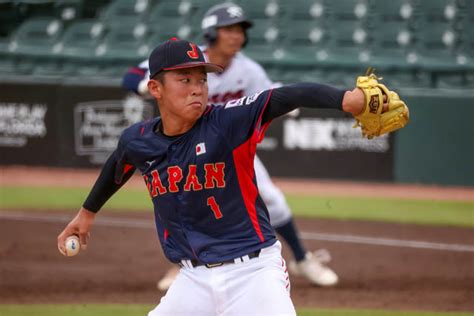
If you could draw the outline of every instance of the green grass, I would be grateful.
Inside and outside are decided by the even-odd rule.
[[[424,200],[368,198],[354,198],[324,197],[289,195],[288,200],[295,216],[300,216],[335,219],[381,221],[424,224],[429,225],[448,225],[474,227],[474,202]],[[34,208],[45,209],[67,209],[74,212],[78,210],[88,193],[89,189],[63,188],[43,188],[7,187],[0,187],[0,207],[4,209]],[[131,189],[124,189],[118,192],[104,207],[110,209],[143,211],[152,209],[152,204],[145,188],[143,190]]]
[[[301,216],[338,219],[348,219],[378,221],[440,225],[449,225],[474,227],[474,202],[448,201],[421,200],[405,199],[360,198],[318,197],[298,196],[290,195],[288,201],[295,214]]]
[[[15,209],[20,208],[63,209],[68,209],[72,211],[77,211],[84,201],[88,194],[89,189],[83,188],[71,188],[33,187],[29,188],[25,187],[16,187],[4,186],[0,188],[0,206],[3,208]],[[104,207],[108,208],[124,210],[152,210],[152,203],[144,185],[143,190],[122,189],[111,198]]]
[[[93,304],[59,305],[51,305],[0,305],[0,315],[5,316],[84,316],[88,315],[113,316],[134,316],[141,315],[145,316],[155,306],[132,304],[134,305],[114,304],[103,305]],[[318,309],[298,309],[297,316],[347,316],[398,316],[472,316],[472,313],[458,313],[452,312],[448,313],[428,312],[383,311],[369,310],[332,310],[326,309],[322,310]]]
[[[3,316],[78,316],[123,316],[132,316],[141,315],[146,316],[149,311],[155,307],[153,306],[135,304],[131,305],[117,304],[106,304],[102,305],[94,304],[56,305],[51,304],[43,305],[36,304],[34,305],[0,305],[0,315]]]

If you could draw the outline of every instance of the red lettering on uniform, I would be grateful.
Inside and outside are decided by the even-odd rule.
[[[204,165],[205,171],[205,188],[207,189],[211,189],[215,187],[216,186],[219,188],[224,188],[225,186],[224,175],[224,171],[225,163],[216,163],[214,164],[206,164]]]
[[[220,219],[223,217],[220,207],[216,201],[214,196],[210,196],[212,197],[208,197],[207,201],[207,205],[210,206],[210,207],[213,212],[216,219]]]
[[[183,174],[181,168],[178,166],[172,166],[167,169],[168,173],[169,191],[170,192],[178,192],[179,190],[177,184],[179,182],[183,179]]]
[[[192,186],[192,191],[197,191],[202,190],[203,187],[198,178],[196,174],[196,165],[189,165],[187,179],[186,177],[186,182],[184,186],[184,190],[186,191],[190,191]]]
[[[147,184],[151,197],[155,197],[159,194],[162,195],[167,192],[161,181],[158,171],[156,169],[151,172],[152,178],[151,186],[149,182],[148,184],[147,178],[146,180]]]

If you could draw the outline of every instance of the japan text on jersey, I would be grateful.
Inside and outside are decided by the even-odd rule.
[[[257,142],[261,140],[268,124],[261,124],[262,114],[269,100],[271,91],[266,91],[250,97],[246,97],[232,102],[223,107],[209,106],[203,115],[187,133],[176,137],[168,137],[156,131],[160,118],[142,123],[136,124],[124,131],[117,150],[122,170],[125,164],[133,165],[141,171],[154,205],[157,230],[165,255],[173,262],[178,262],[183,259],[196,259],[204,263],[220,262],[240,256],[273,244],[275,239],[266,208],[258,193],[253,165]]]

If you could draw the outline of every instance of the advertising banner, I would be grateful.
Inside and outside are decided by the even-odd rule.
[[[321,110],[311,111],[304,108],[298,116],[294,117],[287,115],[272,122],[263,141],[258,147],[257,153],[266,166],[271,176],[314,178],[343,179],[377,180],[386,181],[393,180],[393,138],[387,135],[370,140],[362,138],[360,128],[353,128],[354,118],[339,112],[327,110]]]
[[[115,148],[123,130],[129,126],[144,119],[152,117],[156,112],[156,104],[152,101],[145,101],[139,97],[125,92],[121,87],[113,86],[78,85],[68,84],[48,85],[40,84],[34,85],[16,84],[8,87],[0,97],[0,148],[2,152],[1,164],[20,164],[65,167],[100,167]],[[389,135],[370,140],[362,138],[360,130],[352,128],[354,118],[339,112],[327,110],[312,111],[304,109],[296,116],[287,115],[272,122],[264,140],[258,147],[258,154],[272,176],[372,180],[393,180],[393,140]]]
[[[58,135],[55,124],[56,110],[56,94],[58,87],[55,85],[43,85],[39,86],[35,84],[10,84],[0,83],[0,90],[0,163],[5,164],[50,165],[54,165],[58,163],[58,156],[50,154],[55,151]]]

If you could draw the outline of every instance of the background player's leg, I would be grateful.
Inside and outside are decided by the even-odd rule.
[[[178,265],[174,266],[172,266],[166,273],[157,283],[157,288],[161,291],[167,291],[171,285],[174,281],[178,274],[180,269]]]
[[[335,285],[338,281],[337,275],[329,268],[324,265],[319,259],[319,257],[310,252],[306,251],[298,235],[297,229],[294,225],[290,209],[282,192],[273,183],[267,171],[262,163],[257,156],[255,156],[254,165],[259,192],[268,209],[270,217],[270,222],[277,232],[285,241],[289,246],[293,254],[295,261],[289,263],[290,272],[294,275],[300,275],[305,277],[312,283],[321,286],[330,286]]]
[[[214,299],[212,293],[209,289],[209,284],[211,280],[210,270],[203,266],[196,268],[181,268],[176,278],[165,295],[161,299],[159,304],[153,310],[149,312],[148,316],[176,316],[185,315],[202,316],[215,315]]]
[[[272,225],[290,247],[296,261],[304,259],[306,251],[297,234],[297,232],[292,219],[291,211],[282,192],[274,185],[266,169],[258,157],[256,155],[254,162],[254,166],[259,192],[269,211],[270,219]]]

